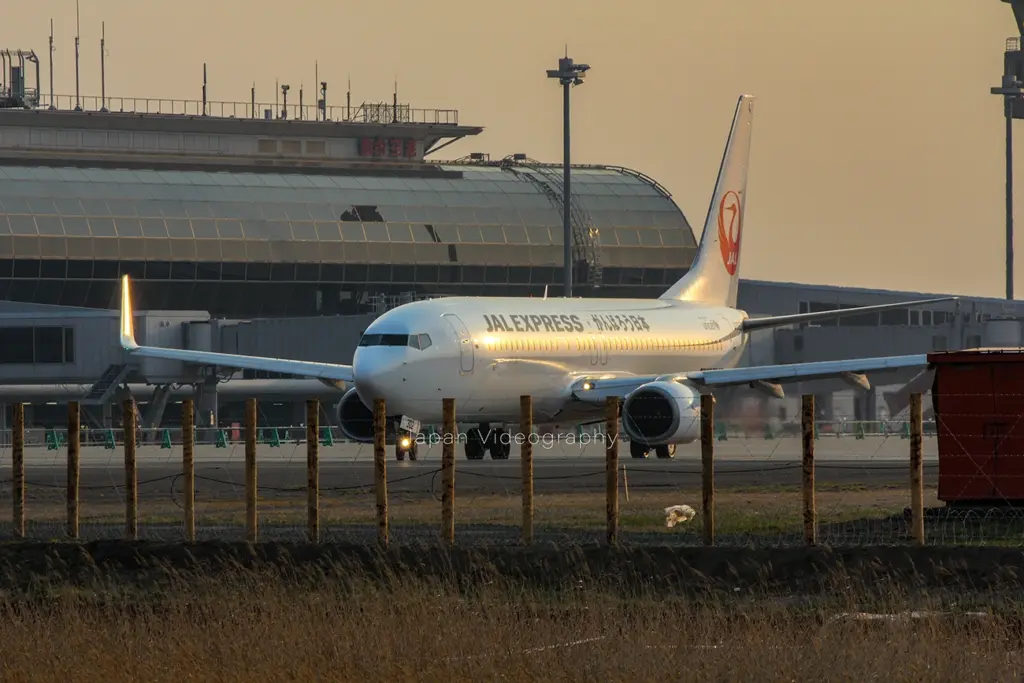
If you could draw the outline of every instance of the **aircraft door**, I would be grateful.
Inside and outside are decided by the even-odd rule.
[[[462,374],[472,374],[474,367],[474,351],[471,337],[467,328],[461,319],[455,314],[446,313],[442,315],[452,328],[456,335],[458,341],[460,352],[460,370]]]
[[[607,340],[600,335],[596,334],[592,334],[588,336],[588,343],[590,347],[591,361],[591,365],[606,365],[608,361],[608,353]]]

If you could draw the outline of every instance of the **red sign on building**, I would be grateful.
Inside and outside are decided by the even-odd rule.
[[[358,139],[358,153],[360,157],[372,157],[417,158],[417,140],[413,138],[368,138]]]

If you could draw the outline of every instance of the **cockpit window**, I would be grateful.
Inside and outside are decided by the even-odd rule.
[[[406,335],[402,334],[364,334],[359,342],[359,346],[363,347],[370,346],[406,346],[422,350],[427,348],[433,344],[428,334],[424,334]]]
[[[409,337],[408,335],[392,334],[365,334],[359,342],[359,346],[407,346]]]
[[[410,335],[409,340],[409,345],[410,347],[422,350],[427,348],[433,344],[428,334],[419,334],[417,335]]]

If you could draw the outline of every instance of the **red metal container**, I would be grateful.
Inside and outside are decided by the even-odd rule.
[[[938,443],[939,471],[938,499],[948,504],[983,503],[1024,503],[1024,348],[978,349],[930,353],[927,357],[935,372],[932,393]]]

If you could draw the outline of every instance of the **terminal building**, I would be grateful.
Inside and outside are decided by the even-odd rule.
[[[366,324],[389,308],[418,298],[455,295],[540,296],[562,293],[562,168],[517,152],[495,160],[481,153],[450,161],[433,160],[448,144],[480,134],[483,128],[463,124],[454,110],[414,109],[398,102],[329,107],[323,97],[308,107],[238,103],[174,103],[110,98],[100,102],[45,97],[12,67],[0,91],[0,403],[26,402],[28,422],[37,426],[64,424],[66,400],[81,400],[84,423],[99,426],[118,423],[117,402],[133,395],[145,426],[177,423],[180,410],[167,408],[187,395],[197,400],[200,426],[240,421],[242,399],[252,396],[261,401],[261,421],[276,424],[301,424],[305,399],[316,397],[333,407],[343,391],[318,381],[240,372],[230,375],[158,359],[129,360],[118,347],[118,279],[123,273],[133,277],[138,341],[145,344],[348,363]],[[641,172],[616,166],[574,166],[570,207],[576,297],[655,297],[686,272],[695,255],[698,234],[666,188]],[[745,363],[764,364],[1019,343],[1021,306],[1010,301],[966,298],[926,310],[895,311],[755,334]],[[755,317],[850,307],[936,295],[746,280],[741,283],[739,305]],[[820,386],[822,417],[885,418],[876,390],[854,397],[848,386]],[[738,394],[726,410],[741,416],[794,418],[794,401]],[[910,378],[897,373],[884,380],[897,386]]]

